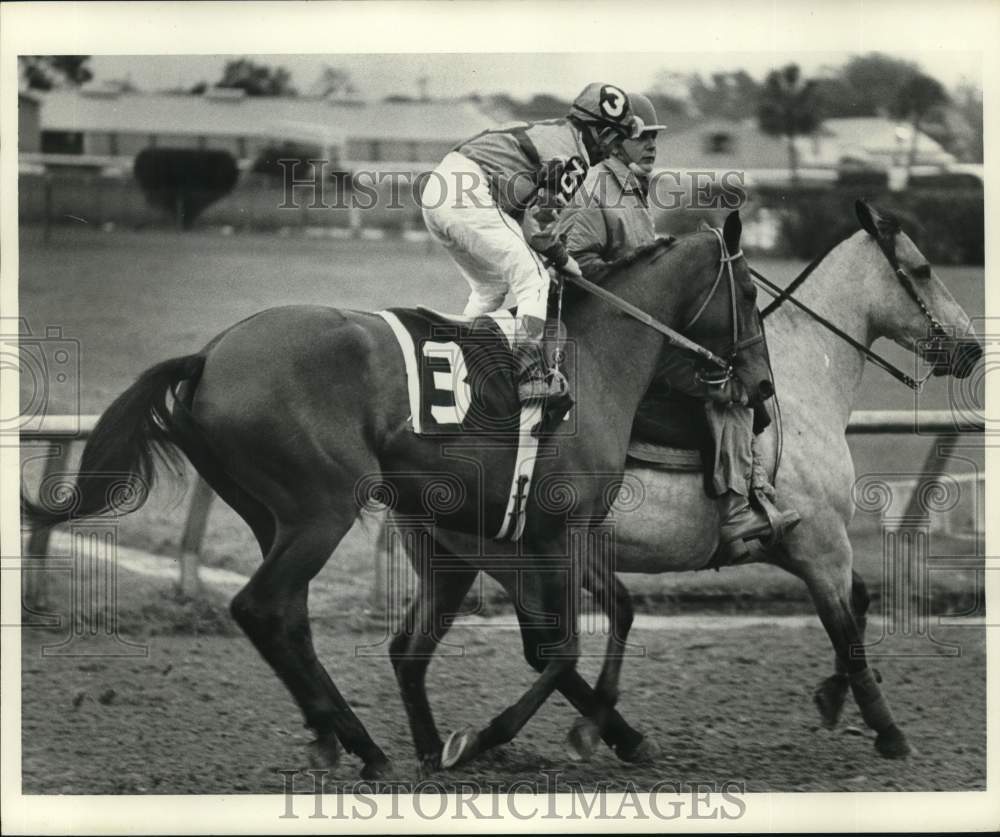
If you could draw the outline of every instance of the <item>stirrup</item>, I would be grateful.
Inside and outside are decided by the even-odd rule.
[[[766,517],[770,526],[770,536],[761,539],[762,544],[768,549],[776,545],[801,521],[801,516],[794,510],[780,511],[771,501],[762,490],[753,490],[751,495],[754,502]]]
[[[518,384],[518,395],[522,404],[543,400],[564,398],[569,393],[569,382],[560,370],[552,368],[545,375],[529,377]]]

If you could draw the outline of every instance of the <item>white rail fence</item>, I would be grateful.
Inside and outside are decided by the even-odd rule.
[[[984,422],[981,418],[960,420],[949,410],[875,410],[854,412],[847,429],[847,434],[910,434],[935,435],[935,440],[921,473],[930,474],[939,464],[938,448],[940,444],[961,434],[979,434],[984,432]],[[199,574],[202,546],[215,493],[199,475],[193,489],[176,557],[179,563],[179,588],[187,596],[197,596],[201,589]],[[21,429],[21,441],[48,443],[42,481],[67,473],[71,445],[89,438],[99,417],[94,415],[46,417],[37,428]],[[47,592],[46,572],[22,572],[22,589],[25,604],[30,607],[44,600]],[[46,527],[31,529],[24,552],[25,557],[47,557],[51,529]],[[908,503],[918,502],[914,495]],[[380,586],[380,579],[377,574],[376,587]],[[379,600],[377,589],[373,600]]]

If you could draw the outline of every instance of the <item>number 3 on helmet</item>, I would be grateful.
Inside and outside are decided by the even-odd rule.
[[[646,131],[660,129],[664,126],[647,124],[642,115],[636,113],[629,96],[620,88],[614,85],[598,83],[589,83],[573,102],[569,114],[584,122],[600,124],[611,127],[627,138],[637,139]],[[651,113],[652,122],[655,122],[655,115]]]
[[[607,84],[601,86],[599,96],[599,111],[606,119],[616,122],[623,122],[630,109],[629,99],[626,93],[616,86]]]

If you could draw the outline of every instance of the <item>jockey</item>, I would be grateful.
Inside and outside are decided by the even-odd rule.
[[[585,277],[598,283],[603,280],[612,263],[635,249],[652,243],[656,238],[648,197],[649,179],[655,162],[657,133],[666,127],[658,122],[653,104],[643,94],[628,94],[634,114],[644,127],[637,137],[620,137],[609,147],[609,158],[591,168],[584,182],[556,223],[555,236],[564,236],[567,249]],[[733,392],[709,386],[694,376],[695,367],[678,352],[677,361],[664,374],[669,387],[703,401],[714,447],[714,468],[711,480],[722,518],[721,540],[724,545],[762,537],[779,537],[799,521],[795,511],[777,513],[774,532],[768,516],[749,503],[752,492],[760,491],[771,501],[775,492],[753,447],[753,438],[766,424],[755,428],[754,410],[733,400]],[[644,400],[656,407],[657,391],[665,387],[658,379]]]
[[[611,84],[591,83],[577,96],[565,118],[509,125],[480,133],[455,147],[429,177],[421,197],[423,218],[430,233],[447,249],[471,288],[464,315],[476,317],[501,309],[509,289],[517,300],[519,328],[515,348],[518,364],[518,386],[521,403],[566,395],[566,381],[557,370],[547,371],[541,344],[548,303],[550,277],[541,255],[553,242],[540,233],[575,193],[590,166],[606,157],[609,142],[634,130],[628,97],[621,89]],[[554,262],[563,270],[579,274],[577,263],[559,251]]]

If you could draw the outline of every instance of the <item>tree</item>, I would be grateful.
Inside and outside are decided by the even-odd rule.
[[[179,228],[187,230],[191,228],[196,217],[207,207],[231,191],[238,180],[238,170],[235,159],[227,151],[163,148],[146,148],[134,160],[134,175],[144,194],[148,204],[163,210],[174,218]]]
[[[570,110],[571,102],[552,95],[543,93],[534,95],[531,100],[521,106],[518,114],[519,118],[530,121],[554,118],[565,115]]]
[[[839,115],[852,116],[869,116],[884,115],[890,112],[903,85],[919,72],[918,66],[912,62],[899,59],[879,53],[870,53],[866,55],[852,57],[844,66],[840,75],[850,90],[853,112]]]
[[[786,137],[789,157],[789,168],[793,185],[798,185],[798,155],[795,142],[797,136],[814,132],[821,122],[821,115],[815,81],[801,81],[799,66],[790,64],[780,69],[771,71],[764,82],[759,102],[758,115],[761,130],[772,136]]]
[[[325,65],[313,88],[319,96],[343,99],[348,99],[357,95],[357,90],[348,71],[329,65]]]
[[[690,76],[688,82],[688,89],[691,100],[700,113],[707,116],[733,120],[741,120],[753,117],[757,109],[761,86],[744,70],[734,71],[713,73],[708,83],[698,73]]]
[[[93,79],[93,74],[88,65],[91,57],[78,55],[55,55],[53,56],[18,56],[19,70],[30,89],[46,91],[60,85],[79,86]]]
[[[216,85],[216,87],[242,89],[249,96],[296,96],[296,91],[292,85],[290,73],[283,67],[272,68],[266,65],[258,64],[246,58],[226,62],[221,80]]]
[[[848,82],[839,72],[835,74],[824,78],[817,79],[816,91],[821,110],[824,116],[829,118],[858,117],[874,116],[875,112],[865,97]]]
[[[899,89],[891,107],[891,114],[896,118],[909,120],[911,124],[911,140],[909,154],[907,160],[907,176],[914,165],[921,122],[934,110],[948,103],[950,99],[941,84],[935,79],[919,72],[906,81]]]
[[[981,88],[964,79],[955,90],[954,110],[969,128],[968,139],[962,158],[969,162],[977,162],[982,163],[984,159],[983,114],[983,94]]]

